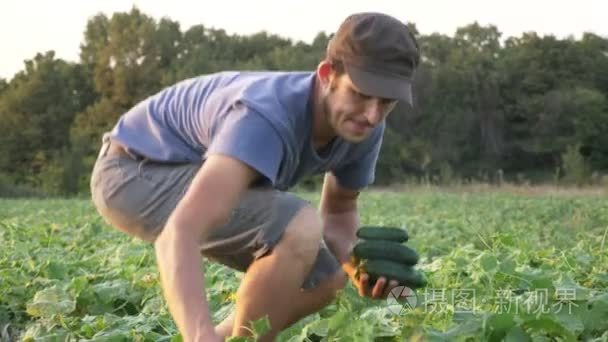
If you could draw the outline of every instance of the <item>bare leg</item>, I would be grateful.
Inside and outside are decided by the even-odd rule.
[[[215,332],[220,336],[226,338],[231,336],[234,324],[235,314],[233,310],[224,320],[217,325],[215,327]]]
[[[295,299],[303,294],[300,288],[306,276],[310,271],[317,255],[322,233],[322,223],[315,209],[305,206],[294,218],[290,223],[278,244],[273,249],[270,254],[254,262],[249,268],[237,293],[237,299],[232,336],[250,336],[250,322],[268,315],[271,326],[271,331],[263,337],[261,341],[272,341],[280,331],[286,327],[291,321],[290,313],[296,309],[294,305]]]
[[[303,290],[291,300],[290,307],[291,311],[287,312],[287,323],[284,329],[297,322],[308,315],[316,312],[320,310],[330,303],[334,299],[337,292],[345,286],[347,279],[345,273],[339,270],[336,275],[320,284],[316,287],[312,289]],[[234,311],[220,323],[215,328],[217,334],[223,337],[227,337],[231,336],[233,329],[235,317]]]

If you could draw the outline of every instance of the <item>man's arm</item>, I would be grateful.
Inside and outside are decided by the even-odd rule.
[[[199,246],[199,241],[204,239],[217,227],[225,222],[242,194],[259,174],[250,167],[234,158],[215,154],[209,156],[195,177],[189,189],[170,217],[164,229],[155,242],[157,260],[163,292],[171,313],[185,341],[212,341],[215,334],[209,311],[204,289]]]
[[[359,191],[346,188],[340,186],[337,179],[331,172],[325,174],[320,203],[320,210],[321,216],[324,222],[324,237],[329,248],[334,254],[342,266],[343,270],[350,276],[354,271],[350,262],[350,254],[356,240],[356,231],[359,225],[359,217],[357,209],[357,200]]]
[[[357,209],[357,200],[359,191],[340,186],[336,177],[331,173],[326,173],[321,197],[320,210],[324,223],[324,237],[329,248],[338,260],[343,270],[353,282],[360,295],[377,299],[382,299],[386,298],[391,290],[398,285],[398,281],[386,279],[385,277],[379,277],[375,284],[368,284],[369,275],[365,274],[361,274],[359,278],[355,277],[356,267],[350,258],[351,252],[356,242],[356,232],[359,226],[359,217]]]

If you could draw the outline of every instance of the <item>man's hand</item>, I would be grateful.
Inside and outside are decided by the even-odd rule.
[[[384,277],[379,277],[374,285],[369,282],[369,274],[359,272],[357,275],[357,266],[352,261],[343,265],[343,268],[351,280],[353,284],[357,289],[360,296],[375,299],[386,299],[392,289],[396,287],[400,284],[395,280],[389,280]]]
[[[399,285],[397,281],[393,280],[387,281],[386,277],[381,277],[377,280],[375,284],[369,284],[369,274],[363,274],[359,276],[359,280],[353,280],[353,284],[358,290],[360,296],[369,297],[375,299],[386,299],[392,289]]]
[[[357,208],[357,199],[360,191],[345,188],[340,186],[335,176],[330,173],[326,173],[324,180],[324,184],[321,199],[320,209],[325,225],[324,238],[329,248],[339,261],[343,269],[351,280],[361,296],[378,299],[387,297],[390,292],[394,287],[398,286],[398,282],[394,280],[388,280],[384,277],[380,277],[375,284],[369,284],[369,274],[362,274],[356,275],[356,266],[352,261],[350,257],[353,247],[356,242],[356,231],[359,224],[359,220]]]
[[[155,242],[155,248],[163,293],[175,322],[185,341],[221,341],[214,331],[205,294],[199,247],[199,242],[205,239],[216,228],[224,224],[242,194],[258,174],[242,162],[226,156],[211,154],[194,178],[190,187],[170,217],[165,227]]]

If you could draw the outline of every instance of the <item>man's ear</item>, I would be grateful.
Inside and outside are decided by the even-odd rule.
[[[333,71],[332,66],[330,62],[326,60],[322,60],[319,64],[316,71],[318,79],[323,87],[327,87],[331,82],[333,77]]]

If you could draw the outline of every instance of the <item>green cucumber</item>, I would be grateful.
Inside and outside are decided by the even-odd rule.
[[[410,266],[400,264],[392,261],[382,260],[367,260],[360,265],[360,272],[367,273],[369,276],[369,283],[372,287],[379,277],[385,277],[387,281],[394,280],[398,281],[400,285],[406,286],[410,288],[419,288],[424,287],[428,284],[422,273]]]
[[[365,226],[358,229],[356,234],[360,239],[371,240],[386,240],[393,241],[401,243],[406,242],[409,238],[407,231],[403,229],[394,227]]]
[[[374,260],[381,259],[394,261],[401,264],[414,265],[419,261],[419,255],[412,249],[400,243],[392,241],[372,240],[360,242],[353,248],[353,254],[360,259],[372,259]]]

